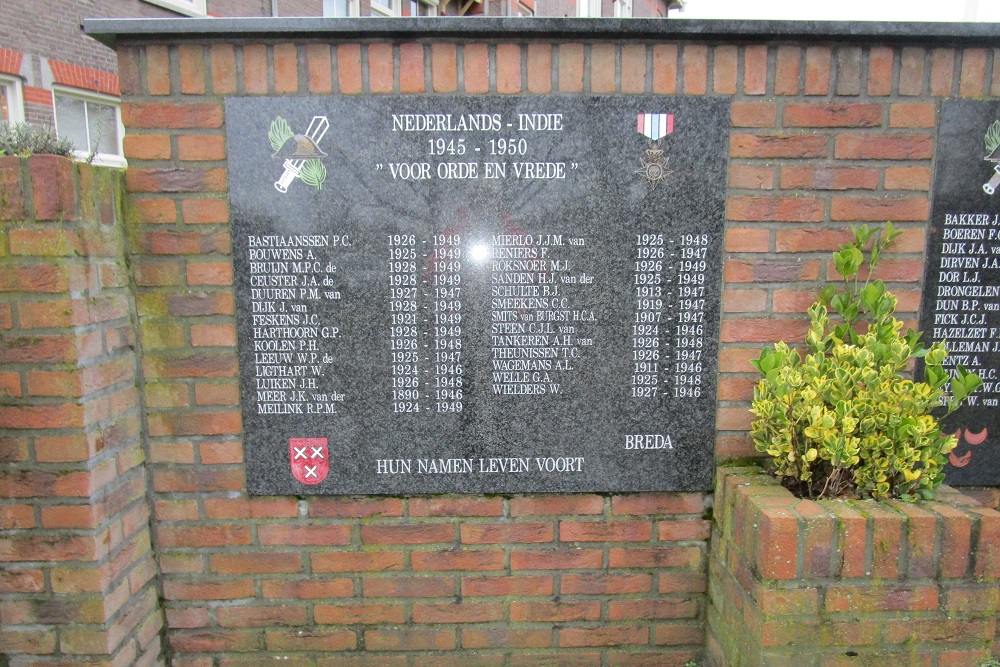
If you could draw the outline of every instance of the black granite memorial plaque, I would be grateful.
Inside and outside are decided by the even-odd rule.
[[[962,365],[984,378],[983,386],[956,412],[943,421],[943,428],[958,435],[958,446],[950,453],[945,482],[954,485],[1000,484],[1000,376],[1000,201],[1000,103],[970,100],[945,100],[942,104],[932,211],[920,323],[926,342],[945,341],[950,351],[946,366]],[[917,367],[918,378],[922,378],[923,368]]]
[[[253,494],[389,494],[707,490],[712,474],[729,104],[726,100],[672,97],[423,97],[229,98],[226,102],[240,374],[248,489]]]

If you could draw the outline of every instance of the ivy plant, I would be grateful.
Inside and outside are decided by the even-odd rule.
[[[852,226],[853,240],[832,255],[835,268],[843,282],[827,286],[807,311],[810,323],[803,352],[782,342],[764,349],[752,365],[763,375],[753,394],[751,435],[756,449],[769,456],[775,472],[794,493],[809,498],[834,497],[928,499],[942,482],[946,454],[957,445],[954,437],[942,433],[937,419],[953,412],[981,383],[979,376],[958,365],[950,375],[942,365],[948,353],[944,344],[922,345],[919,333],[909,329],[903,334],[903,323],[894,317],[898,299],[872,276],[886,249],[899,234],[889,222],[884,229]],[[909,380],[909,370],[917,357],[924,361],[924,381]]]

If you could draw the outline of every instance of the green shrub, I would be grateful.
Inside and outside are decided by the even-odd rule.
[[[939,342],[925,348],[912,328],[903,335],[901,322],[894,317],[897,300],[880,280],[870,280],[885,248],[899,235],[889,222],[884,232],[864,226],[851,228],[855,238],[832,255],[837,271],[844,280],[843,286],[829,285],[807,312],[810,320],[804,355],[781,341],[750,362],[763,376],[755,390],[751,411],[757,418],[750,429],[755,448],[771,457],[774,471],[793,492],[809,498],[835,497],[929,499],[942,481],[946,455],[956,444],[955,437],[942,434],[932,410],[942,406],[949,415],[982,381],[959,365],[952,379],[942,366],[948,350]],[[918,357],[925,363],[925,381],[915,382],[902,375]],[[867,265],[867,277],[862,283],[859,273]]]
[[[22,123],[8,124],[0,121],[0,156],[25,156],[43,154],[47,154],[63,156],[71,156],[74,149],[73,143],[67,138],[60,139],[51,127]]]

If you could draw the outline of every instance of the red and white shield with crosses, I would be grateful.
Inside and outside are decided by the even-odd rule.
[[[328,443],[327,438],[290,438],[289,443],[290,469],[295,479],[304,484],[313,485],[322,482],[327,476],[329,471],[328,450]]]

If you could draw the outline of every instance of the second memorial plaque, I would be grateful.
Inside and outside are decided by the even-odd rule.
[[[226,100],[242,406],[249,492],[257,494],[385,494],[706,490],[712,483],[728,106],[723,100],[644,96],[540,98],[382,96],[349,98],[231,98]]]

